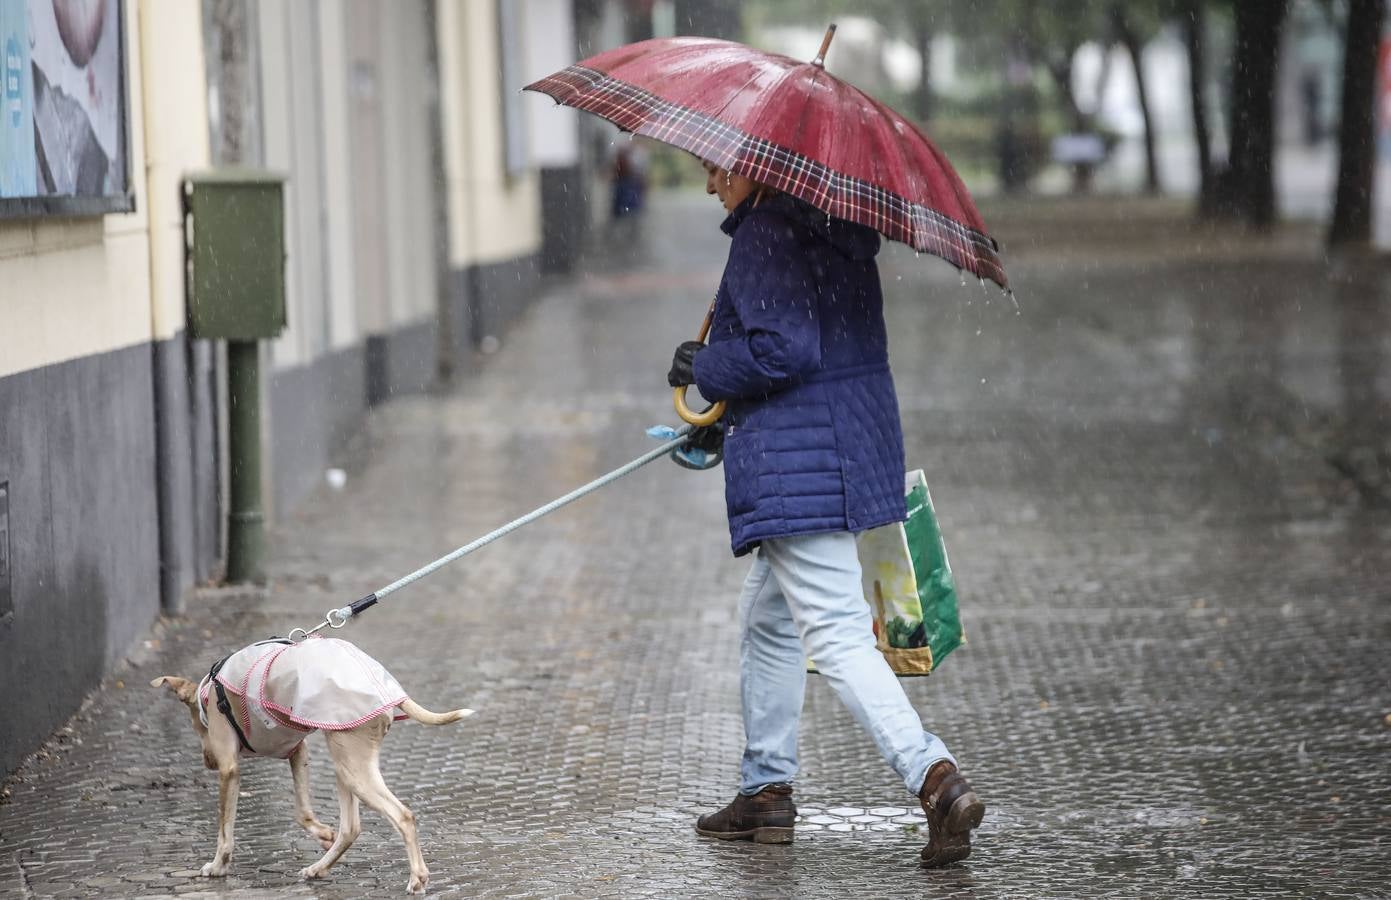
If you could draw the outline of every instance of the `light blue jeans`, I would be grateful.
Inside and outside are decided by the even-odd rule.
[[[741,765],[741,794],[752,795],[771,783],[791,782],[797,772],[797,737],[805,685],[808,656],[910,791],[917,795],[931,765],[941,760],[955,761],[941,740],[923,729],[922,723],[888,664],[876,648],[870,609],[864,597],[854,535],[843,532],[762,541],[740,599],[742,704],[746,743]]]

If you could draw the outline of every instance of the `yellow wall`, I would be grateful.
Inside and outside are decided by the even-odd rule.
[[[540,243],[540,209],[538,180],[534,167],[512,180],[506,176],[503,155],[502,117],[495,3],[487,2],[453,3],[442,0],[436,6],[449,219],[449,262],[455,268],[510,259],[538,251]]]
[[[321,147],[327,136],[318,123],[330,120],[321,107],[320,86],[324,36],[319,21],[322,4],[315,0],[259,0],[258,11],[263,142],[265,167],[285,174],[286,304],[287,330],[271,343],[271,355],[277,368],[307,364],[329,350],[331,275],[325,268],[329,260],[329,245],[339,234],[339,228],[330,228],[325,196],[326,167]],[[336,282],[351,304],[350,273],[341,273]]]
[[[132,0],[125,4],[129,155],[136,212],[98,217],[0,220],[0,376],[174,336],[185,324],[183,248],[179,192],[181,177],[210,163],[201,4],[192,0]],[[259,7],[265,164],[288,174],[287,216],[289,332],[273,344],[277,366],[296,365],[363,339],[354,300],[347,110],[349,82],[344,45],[344,9],[332,0],[261,0]],[[534,167],[514,179],[505,175],[495,3],[436,0],[451,267],[496,262],[536,253],[541,241],[539,185]],[[395,327],[433,315],[435,288],[429,212],[434,183],[427,148],[410,146],[403,135],[424,130],[428,107],[389,108],[385,152],[389,170],[401,169],[388,196],[388,219],[407,226],[388,235],[390,282],[382,321]],[[382,87],[408,97],[417,97],[418,54],[424,35],[384,14],[386,62]]]
[[[44,218],[0,220],[0,351],[0,376],[148,341],[151,335],[145,178],[140,165],[131,164],[131,179],[135,197],[136,213],[79,219]],[[132,7],[126,16],[129,146],[132,161],[143,159],[139,21]]]
[[[136,211],[99,217],[0,220],[0,377],[47,365],[173,336],[184,323],[182,228],[180,223],[178,183],[185,170],[205,166],[208,157],[200,5],[176,0],[143,0],[126,4],[125,28],[129,155]],[[143,52],[150,47],[162,48],[157,54]]]
[[[430,142],[419,137],[432,135],[430,96],[420,87],[428,75],[427,64],[420,52],[430,38],[424,4],[396,9],[380,6],[379,25],[383,35],[383,67],[381,81],[383,95],[394,99],[384,107],[384,170],[391,175],[391,189],[386,192],[387,220],[391,223],[386,236],[388,271],[387,321],[394,328],[432,319],[437,311],[436,232],[434,206],[439,186],[435,183],[434,156]]]
[[[325,195],[326,215],[326,287],[329,306],[328,327],[330,349],[337,350],[351,346],[362,340],[357,316],[356,287],[353,267],[352,198],[353,188],[349,164],[348,85],[349,71],[344,3],[320,1],[319,17],[321,109],[320,116],[324,137],[321,178]]]
[[[171,338],[185,327],[184,266],[185,255],[180,192],[183,176],[210,165],[206,79],[204,66],[201,4],[177,0],[143,0],[129,7],[139,12],[143,46],[151,51],[141,55],[145,101],[145,161],[147,173],[153,337],[158,340]]]

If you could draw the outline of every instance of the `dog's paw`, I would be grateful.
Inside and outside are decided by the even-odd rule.
[[[410,879],[407,886],[406,893],[412,895],[422,895],[426,893],[426,885],[428,881],[428,873],[424,876],[420,877],[413,875]]]
[[[312,865],[300,870],[299,877],[304,880],[313,880],[322,878],[324,875],[324,869]]]
[[[207,863],[203,866],[200,872],[202,877],[222,877],[226,876],[228,869],[227,864],[215,861]]]
[[[336,833],[333,828],[326,826],[321,826],[310,829],[312,836],[321,844],[322,848],[326,850],[331,848],[336,838]]]

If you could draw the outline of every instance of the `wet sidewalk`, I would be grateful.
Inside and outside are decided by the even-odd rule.
[[[803,724],[799,840],[789,847],[730,845],[697,838],[692,819],[732,796],[741,746],[734,601],[748,561],[729,558],[720,472],[690,473],[662,460],[398,593],[339,633],[381,660],[425,707],[473,706],[476,717],[446,728],[398,725],[382,748],[385,780],[417,815],[434,895],[498,897],[1365,896],[1391,892],[1391,686],[1391,497],[1384,478],[1391,385],[1391,289],[1379,274],[1330,279],[1297,235],[1262,252],[1215,252],[1202,234],[1161,245],[1146,237],[1141,213],[1071,232],[1044,209],[1003,209],[994,225],[1006,243],[1018,304],[896,246],[882,262],[909,465],[927,470],[959,584],[969,641],[930,678],[905,682],[926,723],[948,742],[990,808],[968,865],[932,873],[917,868],[922,816],[822,681],[810,681]],[[673,420],[664,378],[673,345],[695,335],[727,248],[711,200],[664,197],[641,228],[581,278],[552,286],[475,376],[447,396],[402,398],[374,411],[341,491],[325,489],[275,529],[268,592],[207,592],[184,620],[167,623],[10,785],[0,808],[0,895],[21,897],[380,896],[405,890],[405,854],[386,820],[367,811],[360,840],[322,883],[295,879],[320,851],[294,823],[288,766],[267,760],[244,765],[232,877],[196,878],[215,847],[216,773],[205,772],[184,709],[146,685],[160,673],[198,677],[218,657],[253,640],[301,626],[644,452],[646,426]],[[312,739],[314,808],[330,823],[338,810],[326,750]]]

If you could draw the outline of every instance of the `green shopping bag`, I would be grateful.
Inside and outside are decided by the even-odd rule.
[[[927,675],[965,640],[949,561],[923,471],[917,469],[907,474],[905,484],[907,520],[862,533],[858,543],[865,596],[872,610],[877,646],[897,675]]]

